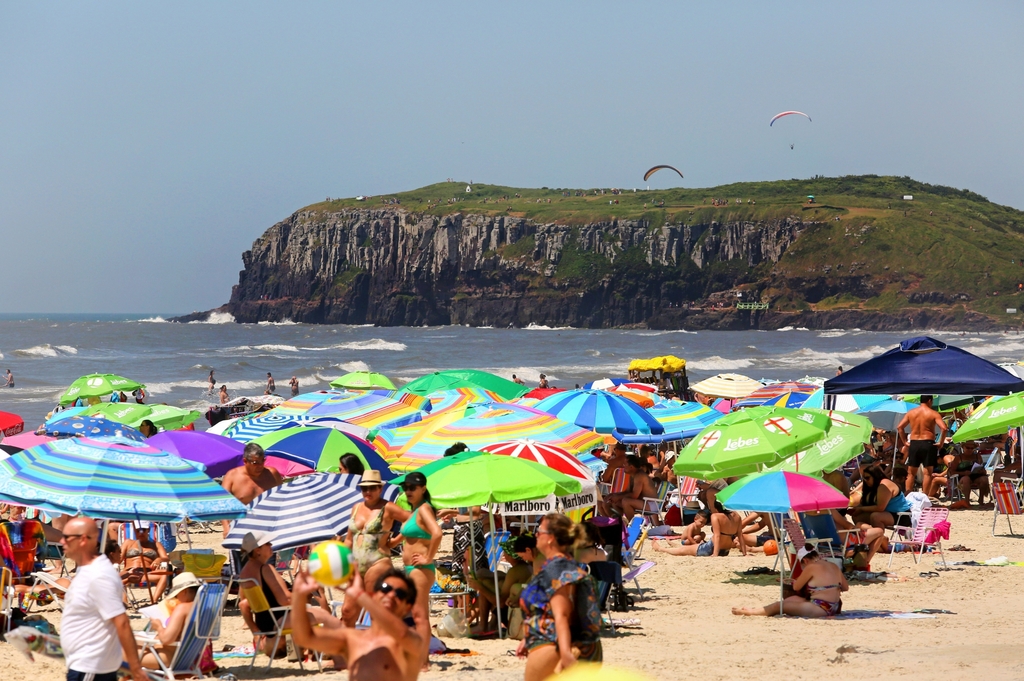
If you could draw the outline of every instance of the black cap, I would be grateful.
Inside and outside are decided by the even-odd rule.
[[[402,484],[408,486],[426,486],[427,482],[425,475],[417,471],[407,473]]]

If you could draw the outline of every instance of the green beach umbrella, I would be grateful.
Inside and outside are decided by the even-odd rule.
[[[488,372],[468,369],[435,372],[419,378],[403,386],[400,391],[423,396],[439,391],[476,387],[491,391],[506,400],[516,399],[530,390],[527,386],[520,385]]]
[[[124,377],[112,374],[89,374],[81,377],[74,381],[61,396],[60,401],[61,405],[69,404],[80,398],[104,397],[116,392],[131,392],[144,387],[143,384]]]
[[[945,395],[934,395],[932,406],[936,411],[943,412],[951,411],[959,407],[968,405],[980,399],[973,396]],[[904,402],[920,404],[920,395],[903,395]]]
[[[1024,393],[1016,393],[1011,395],[994,397],[986,401],[957,429],[952,438],[953,443],[959,443],[1007,433],[1010,428],[1018,427],[1024,424]]]
[[[455,463],[467,460],[486,453],[484,452],[469,450],[468,449],[451,456],[447,456],[424,465],[418,468],[413,471],[409,471],[391,480],[391,484],[401,485],[409,472],[418,472],[428,477],[437,471]]]
[[[864,417],[844,412],[823,412],[830,416],[831,426],[825,438],[817,442],[808,449],[798,453],[769,468],[768,471],[783,471],[814,475],[835,470],[843,466],[847,462],[863,453],[865,444],[869,443],[873,427],[870,421]]]
[[[482,453],[436,469],[428,477],[428,486],[433,503],[439,507],[465,507],[516,501],[526,501],[546,497],[550,495],[565,496],[578,493],[581,488],[579,480],[532,461],[520,458]]]
[[[356,371],[344,375],[330,382],[330,386],[336,388],[363,390],[374,389],[382,389],[393,390],[397,388],[388,377],[380,373],[365,371]]]
[[[260,445],[268,455],[276,456],[320,472],[340,472],[340,458],[347,454],[353,454],[362,462],[365,468],[379,471],[384,481],[389,481],[394,475],[387,464],[370,443],[355,436],[332,428],[313,425],[284,428],[255,438],[251,443]]]
[[[707,478],[729,477],[757,471],[762,466],[775,465],[785,458],[804,450],[825,437],[832,423],[826,412],[765,406],[745,409],[728,415],[703,430],[681,451],[673,468],[678,475]]]
[[[84,413],[91,415],[100,415],[109,420],[133,427],[138,428],[143,420],[149,420],[155,425],[165,430],[176,430],[192,423],[200,417],[200,412],[161,404],[153,405],[130,403],[105,403],[86,408]]]

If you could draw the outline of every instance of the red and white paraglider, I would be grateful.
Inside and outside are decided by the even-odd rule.
[[[770,128],[774,123],[775,121],[783,117],[793,115],[797,115],[806,117],[810,122],[811,120],[810,116],[805,113],[798,111],[785,111],[774,115],[770,121]]]

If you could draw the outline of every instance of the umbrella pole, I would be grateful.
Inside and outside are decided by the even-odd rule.
[[[783,610],[784,594],[784,578],[786,569],[785,566],[785,559],[783,559],[780,552],[780,561],[779,560],[780,569],[780,616],[784,616],[785,614]],[[780,530],[783,541],[780,547],[780,551],[785,551],[785,541],[786,535],[785,524]]]
[[[495,592],[495,603],[498,625],[498,631],[499,639],[504,639],[504,634],[501,617],[501,603],[499,602],[500,594],[500,588],[498,580],[497,564],[492,573],[494,578]],[[493,508],[494,502],[492,498],[490,504],[492,507],[492,512],[488,514],[490,529],[490,535],[493,542],[495,539],[495,530],[493,518]]]
[[[151,605],[155,603],[152,584],[149,575],[149,571],[146,565],[144,557],[140,556],[143,570],[143,577],[146,582]],[[141,550],[141,540],[140,538],[141,526],[136,524],[134,520],[132,523],[135,528],[136,538],[140,545]]]

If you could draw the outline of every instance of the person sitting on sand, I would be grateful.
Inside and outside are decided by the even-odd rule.
[[[761,608],[733,608],[731,612],[735,615],[750,616],[775,616],[781,613],[809,618],[817,618],[841,614],[842,605],[841,594],[850,588],[841,569],[832,562],[821,559],[816,550],[811,545],[807,544],[796,553],[802,570],[800,574],[793,582],[793,589],[798,592],[805,590],[811,592],[808,598],[798,595],[789,596],[781,604],[777,601]]]
[[[708,519],[709,512],[706,508],[700,510],[697,515],[704,514],[707,522],[711,527],[712,538],[703,541],[699,544],[689,544],[677,546],[670,546],[663,549],[658,548],[658,543],[654,544],[656,550],[672,555],[683,556],[715,556],[724,557],[729,555],[731,549],[738,546],[744,556],[748,555],[749,549],[746,542],[736,540],[742,533],[742,518],[736,511],[727,511],[723,513],[712,513]]]
[[[701,544],[707,539],[704,530],[708,523],[710,518],[710,513],[705,509],[701,509],[696,515],[693,522],[683,527],[679,535],[680,546],[697,545]],[[657,551],[661,551],[658,541],[654,541],[653,547]],[[651,540],[657,540],[657,537],[652,537]],[[668,547],[673,547],[669,542]],[[685,555],[683,554],[674,554],[677,555]]]

